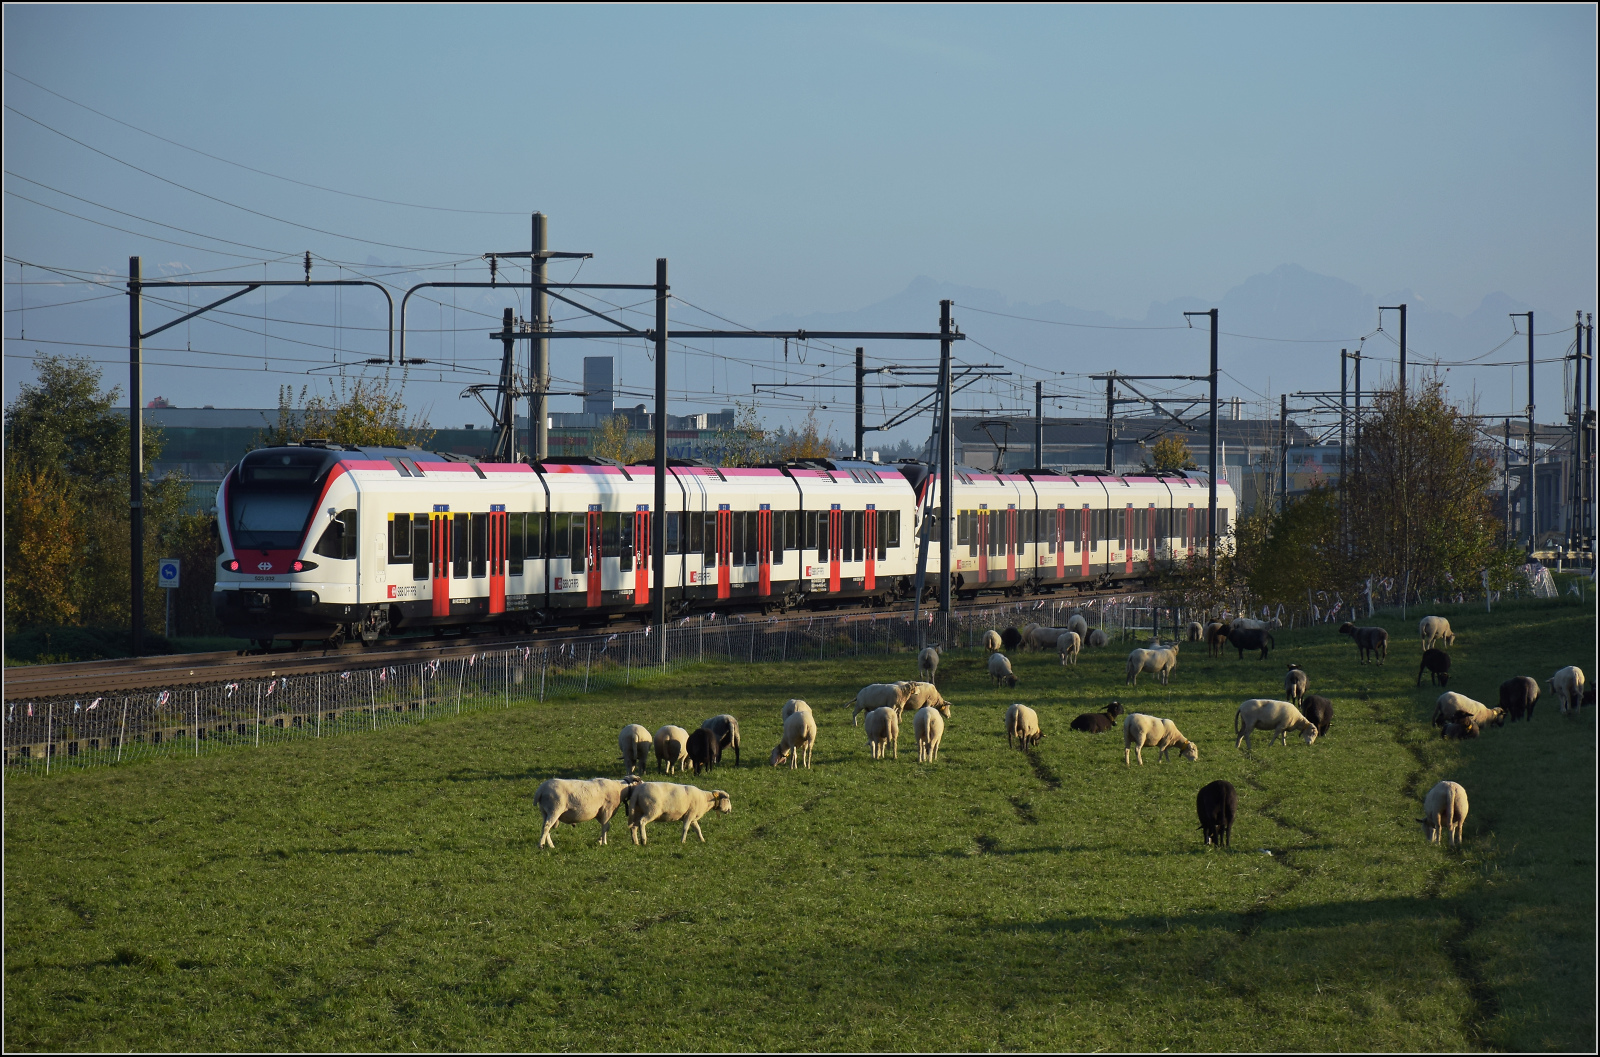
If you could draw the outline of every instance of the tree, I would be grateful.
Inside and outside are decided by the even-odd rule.
[[[353,379],[341,378],[336,385],[330,378],[328,395],[308,395],[310,387],[303,387],[296,398],[291,387],[280,387],[278,424],[258,434],[259,443],[266,447],[315,438],[346,445],[401,447],[426,444],[434,435],[424,416],[415,415],[408,419],[402,395],[398,388],[391,388],[390,378],[362,375]]]
[[[799,430],[780,430],[775,438],[778,457],[786,461],[830,458],[838,443],[831,435],[831,430],[824,434],[819,428],[815,416],[815,410],[811,409]]]
[[[723,466],[752,466],[773,460],[773,453],[767,432],[757,412],[756,404],[753,400],[748,404],[736,401],[735,421],[732,425],[719,428],[709,452],[713,462]]]
[[[1250,595],[1263,603],[1295,605],[1306,600],[1308,593],[1336,587],[1346,578],[1339,539],[1339,504],[1336,490],[1322,485],[1287,501],[1282,512],[1261,511],[1253,521],[1248,547],[1251,551],[1247,580]]]
[[[607,419],[601,426],[593,441],[593,452],[598,457],[612,459],[626,465],[641,465],[653,461],[655,454],[654,439],[648,436],[634,436],[630,434],[628,417],[619,414]]]
[[[8,457],[5,493],[6,632],[37,626],[69,626],[78,623],[81,608],[78,561],[82,547],[80,538],[83,523],[75,514],[65,481],[57,470],[28,468]],[[11,584],[26,585],[26,590],[11,590]]]
[[[1149,452],[1148,458],[1142,460],[1142,467],[1148,471],[1177,471],[1197,469],[1191,450],[1183,437],[1175,434],[1168,434],[1159,438]]]

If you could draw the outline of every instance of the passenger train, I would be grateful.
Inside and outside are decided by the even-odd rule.
[[[654,468],[589,459],[507,464],[412,448],[357,447],[309,441],[251,451],[231,470],[217,492],[221,555],[213,605],[228,633],[269,647],[275,640],[330,643],[452,628],[594,624],[651,611],[652,591],[664,588],[669,612],[750,608],[772,611],[853,603],[886,604],[914,593],[922,510],[931,509],[927,592],[939,584],[939,478],[926,464],[819,460],[734,468],[670,460],[665,585],[651,583]],[[951,583],[958,597],[1044,593],[1140,584],[1160,561],[1205,554],[1208,483],[1203,474],[1163,473],[1137,476],[1039,471],[994,474],[956,469]],[[1226,539],[1237,502],[1230,487],[1218,485],[1218,539]]]

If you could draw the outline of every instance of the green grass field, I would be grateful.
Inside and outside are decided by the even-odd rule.
[[[780,1049],[1593,1050],[1595,1046],[1595,713],[1562,717],[1546,691],[1534,720],[1447,745],[1427,725],[1436,689],[1415,689],[1415,619],[1384,621],[1394,638],[1386,667],[1359,666],[1353,644],[1328,629],[1280,633],[1272,660],[1211,659],[1187,645],[1172,685],[1123,688],[1121,647],[1064,670],[1053,655],[1016,654],[1019,688],[992,690],[976,653],[946,655],[939,682],[956,706],[937,765],[918,765],[908,716],[897,760],[871,761],[843,703],[863,682],[915,677],[915,658],[686,669],[616,694],[483,713],[382,732],[6,782],[4,1045],[9,1049]],[[533,792],[544,777],[617,774],[616,732],[626,722],[688,726],[725,710],[741,717],[747,766],[694,781],[731,792],[735,812],[705,819],[706,845],[657,822],[647,848],[633,846],[620,819],[603,848],[595,824],[556,830],[556,850],[540,852]],[[1492,704],[1501,679],[1577,663],[1593,674],[1594,606],[1527,602],[1497,608],[1442,607],[1458,628],[1453,688]],[[1279,696],[1285,663],[1297,660],[1336,706],[1331,734],[1314,745],[1234,750],[1231,716],[1246,696]],[[1111,700],[1174,720],[1200,747],[1200,761],[1124,767],[1120,732],[1091,737],[1068,730],[1070,718]],[[1416,823],[1422,793],[1444,776],[1466,786],[1472,807],[1461,852],[1426,844]],[[813,771],[767,768],[782,701],[795,694],[812,702],[821,728]],[[1216,777],[1233,781],[1242,799],[1231,850],[1201,847],[1194,792]],[[1011,700],[1035,706],[1048,736],[1032,754],[1007,749],[1000,714]]]

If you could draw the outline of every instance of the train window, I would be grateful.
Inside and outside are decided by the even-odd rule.
[[[409,514],[392,514],[389,521],[388,556],[388,564],[408,564],[411,560],[411,527]]]
[[[1219,507],[1217,511],[1217,534],[1219,539],[1227,535],[1229,528],[1229,511],[1225,508]]]
[[[801,513],[803,528],[803,538],[801,542],[802,548],[808,550],[817,549],[817,528],[816,515],[812,513]]]
[[[707,568],[715,566],[718,555],[718,544],[717,513],[709,512],[702,515],[703,526],[702,561]]]
[[[569,515],[569,550],[571,563],[570,570],[575,573],[585,571],[588,549],[588,543],[586,536],[588,529],[588,513],[575,513]]]
[[[787,513],[780,511],[774,511],[771,516],[771,562],[775,563],[782,563],[786,542]]]
[[[850,539],[849,545],[853,553],[853,561],[864,561],[865,533],[865,511],[854,511],[850,516],[851,527],[849,531]]]
[[[878,511],[874,519],[874,534],[878,560],[882,561],[887,559],[888,535],[888,521],[894,512],[888,511]]]
[[[678,554],[682,552],[680,535],[683,515],[679,512],[669,512],[666,516],[666,554]]]
[[[525,559],[534,560],[542,558],[549,551],[548,534],[548,515],[543,512],[534,512],[526,514],[525,542]]]
[[[552,513],[551,517],[552,527],[552,544],[550,556],[556,558],[569,558],[571,553],[570,544],[570,525],[571,515],[564,513]]]
[[[454,578],[466,578],[470,571],[471,523],[469,513],[456,513],[452,519],[452,568],[451,573]]]
[[[526,520],[529,515],[522,513],[509,513],[507,517],[507,557],[509,565],[508,576],[520,576],[524,574]]]
[[[412,546],[412,574],[414,580],[427,580],[429,576],[430,555],[429,550],[430,535],[428,514],[419,513],[411,516]]]
[[[879,517],[886,522],[883,532],[887,547],[897,548],[901,545],[900,528],[900,511],[892,510],[882,513]]]
[[[621,568],[625,571],[633,568],[635,545],[634,537],[637,518],[633,514],[621,513],[618,516],[618,556],[621,561]]]
[[[490,516],[486,513],[475,513],[470,515],[471,533],[471,576],[480,578],[487,575],[487,561],[489,549],[488,526]]]
[[[619,515],[615,512],[605,512],[600,515],[601,525],[601,554],[605,557],[620,557],[620,532]]]
[[[732,519],[732,535],[730,564],[737,566],[749,564],[746,560],[746,548],[748,512],[733,512]]]
[[[324,531],[313,551],[316,555],[336,559],[355,559],[358,541],[356,510],[350,509],[339,512]]]
[[[831,525],[830,512],[820,511],[815,516],[816,523],[815,538],[819,562],[830,562]]]
[[[700,553],[703,547],[704,525],[704,519],[702,514],[698,512],[689,512],[684,515],[687,531],[687,537],[685,545],[685,553],[690,554]]]

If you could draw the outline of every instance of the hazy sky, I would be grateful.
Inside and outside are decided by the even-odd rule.
[[[248,173],[119,126],[8,74],[4,80],[7,395],[35,346],[18,342],[17,282],[48,277],[15,262],[121,275],[131,253],[176,272],[216,269],[304,251],[355,266],[459,260],[456,278],[482,277],[471,257],[525,246],[530,211],[550,214],[554,248],[594,251],[582,278],[649,282],[656,256],[670,257],[675,293],[737,321],[855,309],[901,292],[916,275],[1138,320],[1155,300],[1220,297],[1243,280],[1289,262],[1381,295],[1401,289],[1460,316],[1493,292],[1563,312],[1594,306],[1596,277],[1596,26],[1593,6],[1429,7],[189,7],[5,7],[5,69],[121,120],[223,158],[333,189],[490,215],[386,205]],[[292,378],[153,368],[148,388],[262,407]],[[29,339],[68,332],[68,308],[28,311]],[[70,300],[93,288],[26,286],[31,304]],[[188,189],[171,186],[47,131],[17,112]],[[140,233],[128,235],[20,200],[17,195]],[[488,320],[456,317],[480,353]],[[208,348],[261,339],[214,328]]]

